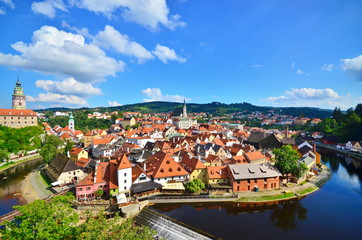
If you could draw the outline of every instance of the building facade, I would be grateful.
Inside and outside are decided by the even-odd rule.
[[[26,109],[26,98],[24,94],[23,88],[18,78],[16,85],[14,89],[14,92],[12,96],[12,108],[15,109]]]

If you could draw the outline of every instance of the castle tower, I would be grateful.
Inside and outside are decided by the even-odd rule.
[[[70,130],[75,131],[75,127],[74,118],[72,112],[70,112],[68,125]]]
[[[23,88],[18,78],[16,85],[14,89],[14,92],[12,96],[12,108],[15,109],[26,109],[26,98],[24,94]]]
[[[185,99],[184,100],[183,112],[182,117],[187,118],[187,110],[186,106]]]

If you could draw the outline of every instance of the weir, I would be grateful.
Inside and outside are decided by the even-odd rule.
[[[135,217],[135,222],[140,225],[148,226],[151,229],[157,231],[157,236],[165,239],[172,240],[181,240],[185,239],[194,240],[219,239],[209,234],[201,231],[185,224],[177,221],[164,215],[152,210],[146,208],[141,211],[137,217]]]

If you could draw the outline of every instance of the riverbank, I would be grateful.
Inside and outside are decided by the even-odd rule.
[[[27,162],[33,161],[37,160],[42,159],[40,155],[38,153],[37,155],[33,155],[21,160],[13,161],[10,160],[9,162],[4,164],[0,166],[0,173],[11,168]]]
[[[23,197],[27,203],[30,203],[34,201],[34,200],[41,199],[45,198],[54,193],[47,189],[47,185],[43,182],[39,169],[34,170],[34,171],[27,175],[22,184],[21,188],[21,192]]]
[[[351,152],[347,150],[338,149],[334,147],[328,146],[320,143],[316,146],[319,148],[334,152],[334,153],[338,153],[342,154],[346,156],[352,157],[361,161],[362,161],[362,154]]]
[[[238,193],[238,197],[237,202],[251,202],[249,203],[258,202],[270,202],[282,200],[289,200],[303,197],[312,193],[316,191],[321,188],[324,184],[328,182],[332,175],[330,169],[326,166],[322,164],[322,169],[320,173],[312,178],[308,181],[303,184],[298,184],[292,183],[291,187],[280,187],[279,189],[269,190],[258,192],[242,192]]]

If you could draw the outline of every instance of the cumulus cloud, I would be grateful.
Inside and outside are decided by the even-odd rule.
[[[106,49],[112,48],[117,52],[127,55],[127,56],[136,57],[140,63],[141,63],[147,60],[154,59],[154,56],[145,48],[140,44],[129,39],[128,35],[122,34],[111,26],[106,25],[103,31],[98,32],[94,39],[94,44],[102,47]]]
[[[82,96],[93,95],[102,95],[102,90],[98,88],[96,88],[90,83],[84,83],[76,81],[74,78],[68,78],[62,81],[42,80],[37,80],[35,84],[36,84],[36,87],[40,88],[48,92],[50,92],[59,94],[72,95]]]
[[[121,106],[123,105],[121,104],[116,101],[108,101],[108,105],[112,107]]]
[[[328,64],[324,64],[321,69],[324,71],[332,71],[334,69],[334,65],[332,64],[326,63]]]
[[[88,105],[86,100],[83,98],[78,96],[70,95],[65,95],[53,93],[39,93],[37,97],[27,96],[27,101],[32,102],[40,102],[55,103],[59,103],[75,105],[80,106],[86,106]]]
[[[189,101],[193,100],[191,98],[187,98],[183,96],[177,95],[162,95],[162,93],[160,89],[158,88],[146,88],[148,89],[144,89],[141,91],[143,95],[147,96],[149,98],[142,99],[146,102],[159,101],[178,102],[183,102],[184,100]]]
[[[0,8],[0,15],[6,15],[6,11]]]
[[[115,12],[119,10],[121,12],[121,16],[127,21],[136,23],[146,27],[151,30],[158,30],[160,25],[162,25],[172,30],[178,27],[182,27],[186,24],[180,20],[180,15],[170,15],[169,13],[170,11],[167,5],[166,0],[143,0],[139,1],[131,0],[104,0],[100,1],[86,0],[69,0],[70,5],[80,8],[86,9],[93,12],[98,13],[104,14],[108,17],[112,17]]]
[[[50,18],[54,18],[57,9],[63,11],[67,12],[68,11],[65,5],[62,0],[45,0],[47,1],[39,2],[33,2],[31,6],[32,11],[35,13],[44,15]]]
[[[362,81],[362,55],[360,55],[356,57],[351,59],[342,59],[342,69],[345,70],[357,78],[358,81]]]
[[[173,60],[181,62],[181,63],[186,62],[186,58],[183,58],[177,55],[175,51],[175,50],[168,48],[170,47],[159,45],[161,44],[157,44],[155,48],[155,49],[151,52],[156,56],[164,63],[168,63],[169,60]]]
[[[93,44],[86,44],[83,36],[78,34],[74,34],[60,30],[51,26],[44,26],[33,33],[32,42],[28,44],[21,42],[17,42],[11,45],[14,50],[18,51],[21,55],[4,54],[0,52],[0,65],[12,67],[19,67],[36,71],[46,74],[51,74],[55,75],[68,76],[72,77],[82,82],[93,82],[102,81],[107,76],[115,76],[117,72],[124,71],[124,63],[107,56],[105,52],[97,46]]]
[[[269,97],[263,100],[276,106],[305,107],[314,107],[329,108],[331,109],[337,106],[343,109],[347,109],[356,105],[360,100],[360,98],[354,98],[349,95],[344,96],[340,96],[337,92],[329,88],[323,89],[303,88],[298,89],[292,89],[289,91],[285,91],[284,95],[276,97]]]
[[[3,2],[7,5],[12,9],[16,8],[15,7],[14,2],[13,4],[12,0],[0,0],[0,2]]]

